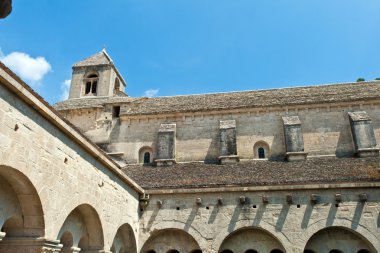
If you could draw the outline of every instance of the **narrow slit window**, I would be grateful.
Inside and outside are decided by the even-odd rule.
[[[150,153],[149,152],[145,152],[144,157],[144,164],[149,164],[150,162]]]
[[[264,159],[265,157],[265,149],[263,147],[259,147],[258,150],[258,155],[259,159]]]

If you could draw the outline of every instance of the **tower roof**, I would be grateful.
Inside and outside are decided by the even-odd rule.
[[[106,52],[104,49],[103,50],[85,59],[74,64],[73,67],[92,66],[98,65],[102,65],[113,64],[113,60],[111,58]]]

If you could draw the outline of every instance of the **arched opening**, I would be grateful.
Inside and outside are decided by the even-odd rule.
[[[194,250],[190,252],[192,253],[202,253],[202,250],[196,249],[198,250]]]
[[[63,251],[68,250],[72,247],[81,249],[81,252],[85,252],[87,250],[104,250],[104,242],[102,226],[97,212],[93,207],[87,204],[82,204],[77,207],[72,211],[70,213],[65,220],[61,228],[57,237],[64,246]]]
[[[253,227],[246,227],[237,230],[228,235],[223,241],[220,247],[219,252],[224,252],[227,250],[234,252],[246,252],[250,253],[259,252],[270,252],[275,250],[279,250],[285,252],[284,248],[278,239],[268,232],[262,229]]]
[[[137,251],[135,236],[134,235],[133,230],[129,224],[123,224],[118,230],[113,241],[111,249],[111,252],[116,253],[136,253]]]
[[[144,164],[149,164],[150,162],[150,152],[145,152],[144,155]]]
[[[259,142],[256,142],[253,148],[254,156],[255,159],[265,159],[269,158],[270,154],[269,152],[270,152],[269,146],[266,142],[262,141],[257,141]]]
[[[263,147],[259,147],[258,150],[258,157],[259,159],[263,159],[266,158],[265,153],[265,151]]]
[[[149,251],[146,252],[148,253],[155,253],[157,252],[153,250],[149,250]]]
[[[41,202],[38,194],[35,188],[29,179],[24,174],[17,170],[8,166],[0,165],[0,231],[0,252],[7,252],[18,251],[18,247],[23,248],[19,245],[18,240],[23,240],[26,236],[32,240],[44,236],[45,229],[44,222],[44,216]]]
[[[224,250],[220,253],[232,253],[234,252],[228,249],[225,250]]]
[[[88,73],[84,79],[84,95],[95,95],[97,94],[97,90],[98,80],[99,79],[97,74],[95,73],[90,73],[89,75]]]
[[[304,250],[304,252],[302,253],[316,253],[311,250]]]
[[[152,158],[153,152],[153,151],[151,147],[145,146],[146,147],[142,147],[139,151],[139,163],[147,165],[152,163],[153,161],[153,156]]]
[[[195,250],[201,250],[198,244],[192,236],[186,232],[182,230],[178,229],[165,229],[159,230],[154,232],[150,237],[144,244],[140,252],[153,252],[151,251],[160,252],[169,252],[173,253],[180,252],[191,252]]]
[[[332,253],[353,252],[357,252],[360,250],[366,250],[376,252],[371,244],[361,235],[355,231],[347,228],[339,227],[329,227],[321,230],[315,233],[308,241],[305,248],[305,252],[327,252]]]

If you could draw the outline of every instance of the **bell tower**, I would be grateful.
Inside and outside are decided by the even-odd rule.
[[[72,79],[70,89],[69,99],[78,98],[103,97],[126,96],[125,90],[126,86],[126,82],[125,81],[115,66],[112,60],[105,50],[103,50],[94,55],[87,58],[73,65]]]

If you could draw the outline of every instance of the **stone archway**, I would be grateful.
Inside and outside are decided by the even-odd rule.
[[[152,252],[159,253],[176,252],[174,251],[183,252],[192,252],[196,250],[200,250],[199,244],[196,241],[191,235],[184,231],[180,229],[164,229],[153,232],[149,239],[145,243],[142,248],[140,252],[145,253]]]
[[[37,238],[44,238],[45,232],[44,213],[39,196],[34,186],[28,178],[24,174],[17,170],[8,166],[0,165],[0,209],[2,210],[0,213],[0,252],[9,252],[9,250],[13,251],[22,252],[30,250],[32,246],[35,249],[41,248],[44,242],[39,239],[39,245],[36,245]]]
[[[95,209],[91,206],[87,204],[83,204],[78,206],[68,215],[61,228],[59,232],[57,240],[63,245],[62,252],[83,252],[97,250],[104,250],[104,241],[103,230],[98,214]]]
[[[316,252],[320,253],[341,252],[345,253],[348,252],[357,252],[361,251],[377,252],[374,248],[363,236],[356,232],[350,229],[343,227],[334,226],[322,229],[316,232],[308,241],[305,247],[305,252]]]
[[[111,248],[111,252],[114,253],[135,253],[137,252],[136,241],[133,231],[133,230],[129,224],[123,224],[118,230],[113,241]]]
[[[220,247],[218,252],[227,252],[231,251],[235,253],[240,252],[271,252],[274,250],[285,252],[285,250],[283,246],[278,239],[268,232],[262,229],[254,227],[244,227],[246,228],[241,228],[233,232],[224,239]]]

